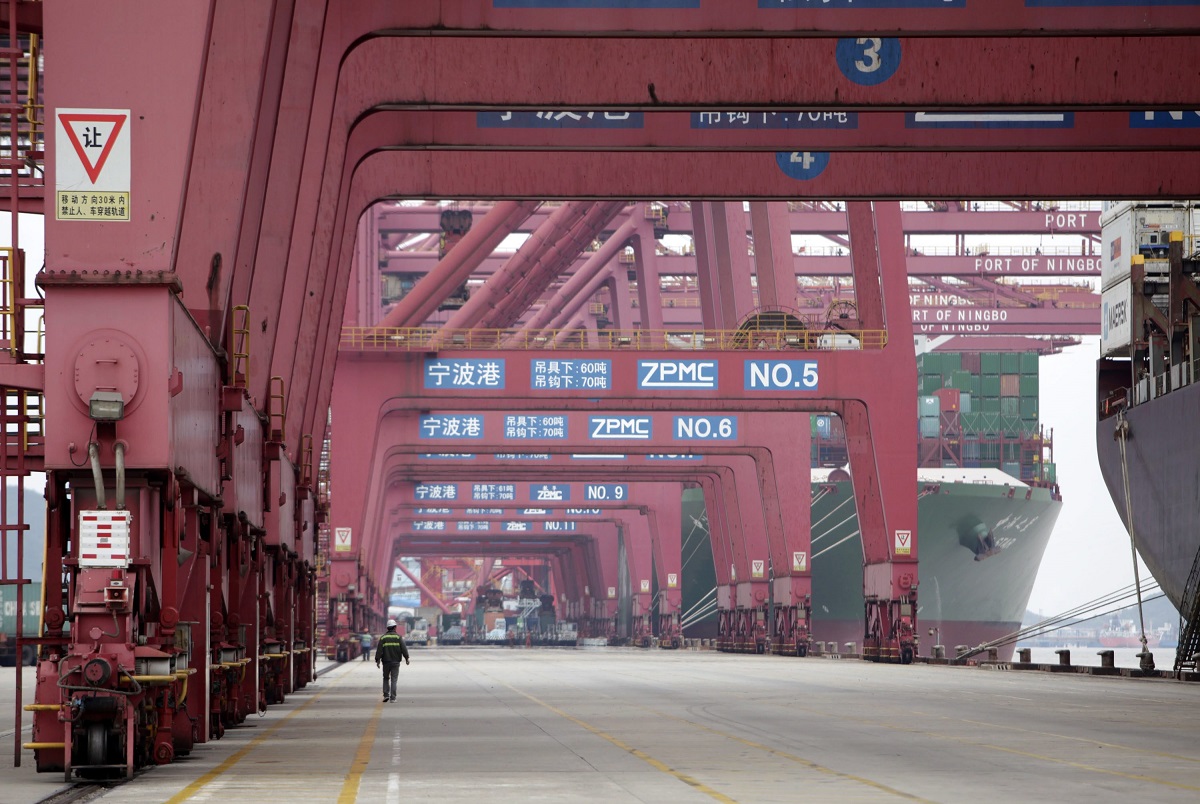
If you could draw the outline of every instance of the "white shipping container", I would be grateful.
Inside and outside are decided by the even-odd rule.
[[[1157,257],[1165,258],[1171,230],[1190,233],[1189,219],[1190,211],[1186,205],[1157,202],[1120,202],[1101,215],[1102,233],[1102,272],[1101,287],[1105,290],[1114,287],[1130,276],[1130,257],[1141,252],[1149,260]],[[1149,264],[1148,271],[1154,272]]]
[[[1127,276],[1123,282],[1102,292],[1101,355],[1117,354],[1126,355],[1132,340],[1132,288],[1131,279]]]

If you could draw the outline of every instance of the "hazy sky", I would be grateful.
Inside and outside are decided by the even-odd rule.
[[[1040,357],[1040,422],[1053,430],[1057,474],[1063,497],[1063,507],[1051,538],[1029,602],[1029,609],[1053,615],[1134,582],[1129,536],[1104,485],[1096,456],[1095,361],[1099,353],[1099,337],[1088,337],[1081,346],[1072,347],[1059,355]],[[1154,581],[1143,565],[1140,570],[1143,583]]]
[[[1097,463],[1095,443],[1095,360],[1098,354],[1098,338],[1093,337],[1061,354],[1040,358],[1040,420],[1047,428],[1053,428],[1058,477],[1064,499],[1062,511],[1050,540],[1028,607],[1051,616],[1133,583],[1129,537],[1106,490]],[[42,264],[42,222],[35,216],[21,216],[31,224],[22,227],[21,237],[32,275]],[[0,226],[7,230],[9,216],[0,212]],[[1144,584],[1153,580],[1143,565],[1141,571]]]

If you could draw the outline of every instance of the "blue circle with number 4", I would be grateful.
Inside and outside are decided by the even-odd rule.
[[[841,71],[850,80],[861,85],[877,85],[889,79],[896,73],[901,61],[901,44],[897,38],[840,38],[836,47],[836,60]]]
[[[830,152],[776,152],[776,158],[777,164],[784,174],[793,179],[802,180],[808,180],[816,178],[828,166],[830,159]]]

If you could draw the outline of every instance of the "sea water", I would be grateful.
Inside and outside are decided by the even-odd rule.
[[[1101,663],[1099,652],[1108,649],[1100,647],[1076,647],[1069,647],[1071,665],[1100,667]],[[1119,667],[1136,669],[1140,667],[1139,648],[1113,648],[1114,664]],[[1175,648],[1155,648],[1150,651],[1153,656],[1156,670],[1170,670],[1174,667]],[[1057,664],[1060,658],[1055,652],[1057,648],[1041,647],[1031,647],[1031,662],[1037,664]],[[1017,661],[1018,655],[1014,652],[1013,660]]]

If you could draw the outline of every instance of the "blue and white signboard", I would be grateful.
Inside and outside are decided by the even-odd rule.
[[[652,436],[652,418],[648,416],[626,415],[611,415],[607,416],[589,416],[589,438],[595,440],[650,440]]]
[[[479,501],[515,501],[515,484],[476,483],[472,485],[472,500]]]
[[[765,9],[797,9],[810,8],[833,9],[886,9],[897,8],[901,9],[912,8],[964,8],[968,0],[758,0],[758,7]]]
[[[644,113],[625,111],[491,111],[476,113],[476,124],[478,128],[548,129],[640,129],[644,127]],[[497,1],[497,7],[581,7],[629,7],[617,5],[602,5],[598,2],[568,4],[549,5],[543,0],[540,4],[528,3],[502,6]],[[680,7],[676,6],[646,6],[651,7]]]
[[[429,389],[503,389],[505,385],[505,362],[503,358],[472,359],[426,358],[424,370],[424,388]]]
[[[673,421],[672,435],[674,440],[711,440],[723,441],[736,440],[738,436],[738,416],[711,416],[675,415]]]
[[[508,521],[503,523],[502,530],[508,532],[528,532],[532,530],[532,523],[528,522],[514,521]]]
[[[452,509],[448,508],[417,508],[414,513],[418,516],[448,516],[452,514]]]
[[[569,484],[532,484],[530,487],[530,500],[536,502],[558,502],[571,500],[571,488]]]
[[[589,483],[585,485],[584,494],[585,501],[620,501],[628,498],[628,484],[597,484]]]
[[[419,438],[424,439],[481,439],[483,435],[483,416],[476,414],[431,414],[419,416]]]
[[[538,454],[530,453],[519,453],[515,454],[494,454],[494,460],[550,460],[552,455],[543,453]]]
[[[591,508],[586,509],[574,508],[567,508],[562,511],[564,516],[598,516],[603,513],[603,509]]]
[[[1200,110],[1187,110],[1185,111],[1154,111],[1134,112],[1130,113],[1130,128],[1195,128],[1200,127]],[[1200,6],[1200,0],[1196,0],[1195,4]]]
[[[766,112],[729,111],[691,112],[691,128],[699,130],[713,129],[764,130],[818,129],[858,129],[858,114],[854,112],[826,111]]]
[[[547,520],[542,523],[544,532],[569,532],[576,531],[578,527],[578,523],[571,521],[563,521]]]
[[[644,457],[648,460],[692,461],[698,461],[703,459],[703,455],[691,454],[648,454]]]
[[[567,417],[562,414],[549,415],[535,414],[506,414],[504,421],[504,438],[517,440],[566,439],[568,435]]]
[[[468,460],[476,458],[476,454],[461,453],[423,453],[418,455],[418,459],[433,460]]]
[[[769,391],[791,390],[814,391],[818,390],[818,365],[816,360],[746,360],[744,368],[744,390]]]
[[[638,388],[646,390],[668,389],[675,390],[716,390],[718,386],[718,362],[713,360],[639,360],[638,365]]]
[[[458,532],[488,532],[490,529],[490,523],[486,521],[460,521],[455,524]]]
[[[626,459],[626,455],[622,454],[611,454],[598,453],[594,454],[572,454],[569,458],[576,460],[599,460],[622,461]]]
[[[612,387],[612,369],[610,360],[548,359],[533,359],[530,364],[531,390],[569,390],[584,389],[607,390]]]
[[[446,531],[446,522],[439,520],[417,520],[412,523],[412,531]]]
[[[905,120],[906,127],[912,129],[1028,129],[1057,128],[1068,129],[1074,127],[1074,112],[1041,112],[1033,111],[1011,112],[955,112],[914,112],[906,113]]]
[[[458,499],[458,488],[456,484],[424,484],[419,484],[414,487],[414,499],[421,501],[426,500],[454,500]]]

